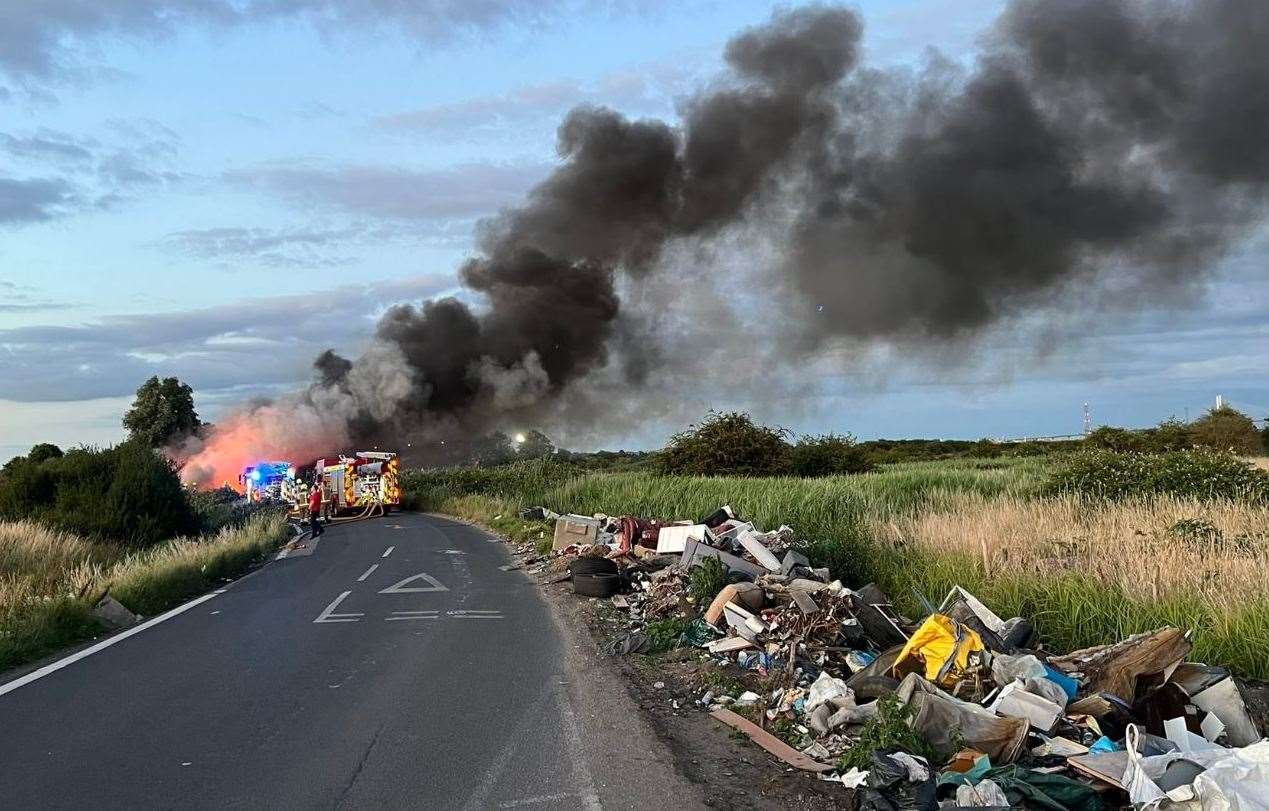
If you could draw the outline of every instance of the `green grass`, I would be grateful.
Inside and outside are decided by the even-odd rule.
[[[7,567],[0,577],[0,672],[101,633],[105,629],[90,615],[92,604],[106,591],[134,612],[150,617],[241,573],[277,549],[290,534],[282,515],[262,514],[250,518],[241,526],[198,539],[177,539],[131,554],[29,524],[0,524],[0,559],[10,563],[24,559],[33,565]]]
[[[727,503],[766,530],[787,524],[796,530],[813,561],[829,568],[850,586],[876,581],[909,617],[924,614],[918,593],[936,603],[956,584],[969,589],[1001,615],[1028,617],[1049,649],[1066,650],[1114,641],[1130,634],[1169,624],[1195,630],[1193,660],[1225,665],[1248,677],[1269,678],[1269,662],[1260,653],[1269,649],[1269,596],[1253,595],[1220,604],[1205,597],[1179,592],[1148,598],[1099,582],[1080,570],[1035,572],[1015,571],[994,577],[974,555],[879,542],[870,527],[909,516],[963,509],[964,495],[1041,499],[1052,467],[1061,456],[949,460],[888,465],[873,473],[813,479],[661,476],[650,472],[590,473],[561,466],[532,468],[514,465],[465,480],[439,471],[428,474],[425,488],[411,493],[422,507],[476,521],[518,540],[550,539],[551,525],[518,518],[519,507],[541,504],[560,512],[624,514],[673,519],[700,517]],[[464,493],[474,479],[479,494]]]

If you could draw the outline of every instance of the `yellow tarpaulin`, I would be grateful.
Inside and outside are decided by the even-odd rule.
[[[895,660],[894,672],[898,675],[919,670],[918,664],[923,665],[925,678],[931,682],[947,686],[955,682],[968,666],[969,655],[985,649],[980,637],[975,631],[942,614],[932,614],[915,632]]]

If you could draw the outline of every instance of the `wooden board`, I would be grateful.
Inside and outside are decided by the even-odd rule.
[[[1128,764],[1128,755],[1125,751],[1104,753],[1082,755],[1068,758],[1067,763],[1074,769],[1082,774],[1121,789],[1126,789],[1121,782]]]
[[[778,738],[739,715],[727,709],[717,709],[710,713],[715,719],[744,733],[753,741],[767,751],[791,766],[808,772],[823,773],[834,771],[835,767],[815,760],[793,748]]]

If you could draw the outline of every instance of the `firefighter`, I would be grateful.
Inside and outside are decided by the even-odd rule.
[[[316,538],[325,532],[321,523],[322,491],[320,482],[315,482],[309,493],[308,503],[311,521],[311,538]]]

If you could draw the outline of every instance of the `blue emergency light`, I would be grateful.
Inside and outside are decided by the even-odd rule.
[[[261,480],[261,473],[258,469],[252,471],[251,476],[253,480],[257,482]]]

